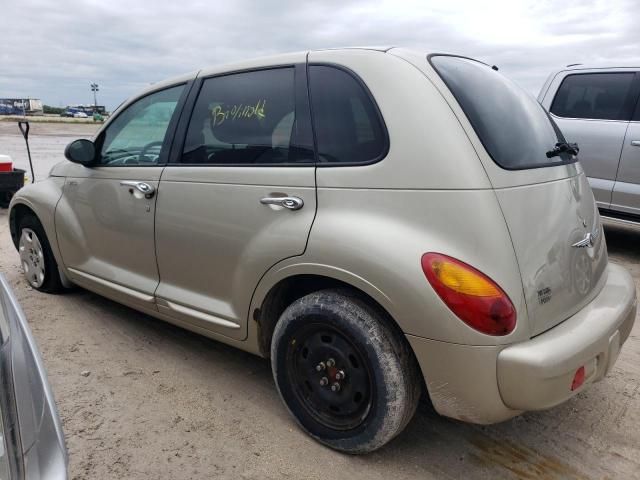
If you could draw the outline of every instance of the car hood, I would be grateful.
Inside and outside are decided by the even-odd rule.
[[[69,176],[69,172],[73,169],[75,169],[78,167],[76,165],[66,160],[63,160],[52,167],[49,173],[49,176],[56,177],[64,177]]]

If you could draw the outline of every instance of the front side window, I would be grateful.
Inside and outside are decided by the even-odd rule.
[[[489,66],[477,61],[460,57],[440,55],[430,57],[431,63],[459,104],[488,153],[499,166],[506,169],[523,169],[550,166],[577,161],[576,157],[565,152],[548,158],[546,152],[551,152],[556,144],[565,140],[548,114],[533,96]]]
[[[634,78],[634,73],[610,73],[576,74],[568,75],[563,81],[553,101],[550,111],[558,117],[592,119],[623,120],[629,120],[635,98],[630,100]]]
[[[388,148],[387,135],[379,113],[368,92],[352,75],[343,70],[333,67],[321,65],[310,65],[309,70],[309,83],[319,162],[342,163],[369,163],[380,159],[385,155]]]
[[[269,165],[313,162],[313,154],[308,150],[296,147],[298,121],[296,117],[295,86],[295,75],[293,66],[232,74],[206,79],[202,84],[187,131],[181,162],[185,164],[234,165]]]
[[[168,127],[185,86],[181,85],[147,95],[130,105],[109,124],[102,136],[100,154],[97,164],[105,166],[157,165]]]

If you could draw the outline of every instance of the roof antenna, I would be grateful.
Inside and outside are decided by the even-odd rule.
[[[497,71],[500,69],[495,65],[494,64],[491,68],[496,71]]]

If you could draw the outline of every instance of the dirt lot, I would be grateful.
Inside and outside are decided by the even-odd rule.
[[[65,146],[73,140],[79,138],[91,138],[100,126],[98,124],[76,123],[30,123],[29,141],[36,180],[44,179],[53,165],[65,158],[63,154]],[[28,160],[27,152],[24,140],[16,122],[5,120],[0,122],[0,154],[9,155],[12,159],[16,168],[25,169],[30,182],[31,177]]]
[[[274,387],[268,362],[138,313],[83,290],[52,296],[32,291],[22,279],[17,255],[10,240],[6,210],[0,210],[0,269],[8,279],[22,305],[39,344],[61,414],[70,456],[70,476],[74,479],[194,479],[207,478],[304,479],[406,479],[410,478],[519,479],[640,479],[640,321],[636,324],[610,377],[560,407],[544,412],[530,413],[496,426],[480,427],[440,418],[424,404],[405,432],[383,450],[364,457],[343,456],[317,444],[297,429],[281,404]],[[605,228],[611,261],[625,265],[640,283],[640,229],[612,225]],[[47,125],[40,136],[34,130],[34,156],[43,166],[61,158],[61,147],[74,136],[91,135],[74,124],[74,131],[60,132]],[[0,152],[18,156],[22,139],[0,125]]]

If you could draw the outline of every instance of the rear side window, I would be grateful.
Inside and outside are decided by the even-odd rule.
[[[319,162],[324,163],[357,164],[374,162],[384,157],[388,149],[387,135],[380,114],[369,93],[358,79],[349,73],[339,68],[321,65],[310,65],[309,70],[309,83]]]
[[[611,73],[577,74],[568,75],[563,81],[553,101],[550,111],[557,116],[571,118],[622,120],[629,120],[635,100],[632,96],[634,73]]]
[[[295,103],[295,78],[294,67],[289,67],[239,73],[206,79],[202,84],[187,131],[181,163],[190,164],[229,165],[262,165],[313,162],[313,151],[295,148],[297,133],[297,123]]]
[[[492,68],[478,61],[460,57],[440,55],[429,56],[431,63],[460,105],[488,153],[498,165],[506,169],[521,169],[536,168],[568,163],[576,161],[575,157],[565,153],[549,158],[545,154],[552,150],[556,143],[565,141],[559,130],[547,113],[533,96]]]

